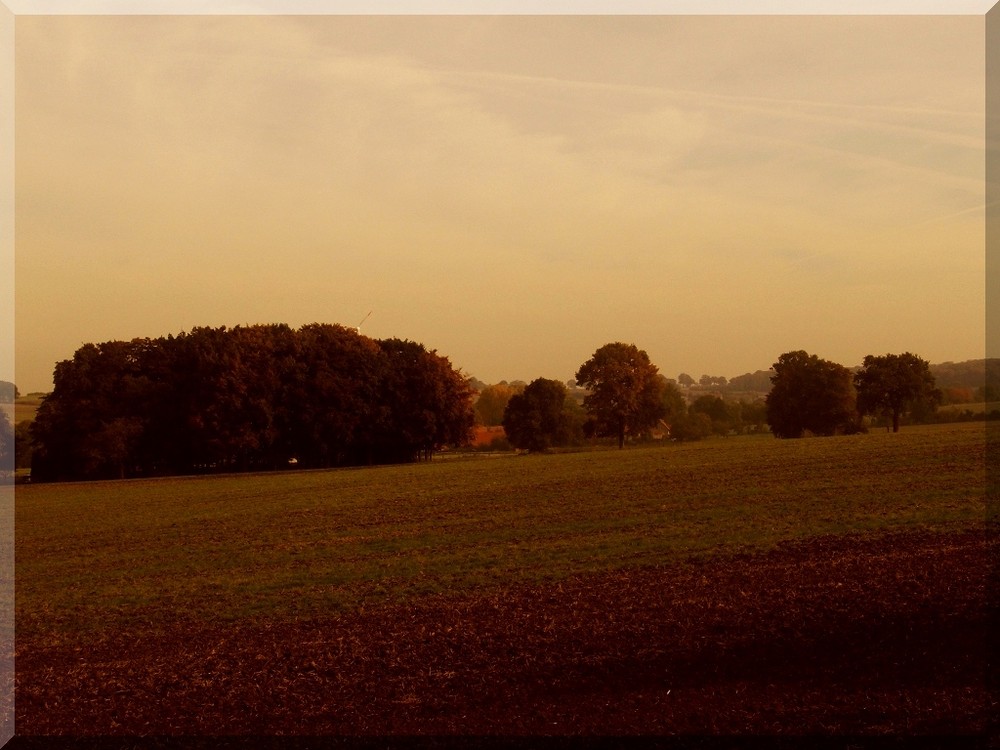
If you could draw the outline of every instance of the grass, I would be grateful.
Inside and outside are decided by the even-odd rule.
[[[23,421],[33,421],[42,402],[44,394],[28,394],[30,395],[18,397],[13,404],[7,403],[0,404],[0,406],[7,415],[12,425],[15,425]]]
[[[768,549],[784,541],[823,535],[981,524],[985,516],[985,429],[981,423],[907,428],[901,432],[790,441],[756,438],[736,438],[608,451],[453,461],[364,469],[26,486],[16,488],[16,596],[18,636],[52,638],[77,631],[186,617],[207,621],[304,618],[422,594],[501,586],[632,566],[678,562],[713,555]]]

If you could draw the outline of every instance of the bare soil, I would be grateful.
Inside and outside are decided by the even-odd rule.
[[[454,596],[432,596],[304,622],[245,622],[222,626],[189,615],[120,632],[16,642],[16,726],[18,735],[245,735],[479,735],[906,735],[989,736],[998,706],[987,685],[991,608],[989,582],[997,545],[982,530],[957,533],[918,532],[822,538],[753,555],[712,557],[676,565],[577,577],[538,585]]]

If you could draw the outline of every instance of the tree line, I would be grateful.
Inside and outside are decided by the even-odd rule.
[[[765,415],[763,401],[730,403],[713,394],[702,394],[689,405],[676,382],[663,376],[644,351],[632,344],[614,342],[601,347],[581,366],[569,386],[582,392],[583,396],[578,400],[567,386],[555,380],[540,378],[528,383],[504,383],[483,387],[476,403],[477,417],[482,425],[503,425],[506,440],[512,447],[534,451],[579,444],[592,438],[609,438],[622,448],[626,441],[667,435],[675,439],[692,440],[710,435],[764,430]]]
[[[512,447],[534,451],[578,443],[582,438],[594,436],[612,437],[623,448],[626,438],[642,439],[662,427],[674,440],[695,440],[715,434],[764,430],[765,424],[777,438],[859,433],[866,430],[865,417],[885,421],[887,428],[898,432],[903,414],[922,417],[932,414],[943,398],[926,361],[911,353],[866,356],[862,366],[853,371],[842,365],[799,350],[782,354],[769,372],[770,390],[762,401],[732,403],[712,394],[702,394],[689,405],[674,382],[662,376],[644,351],[631,344],[618,342],[601,347],[577,372],[575,383],[587,391],[580,406],[561,382],[540,378],[518,389],[506,384],[486,387],[475,404],[480,421],[489,424],[502,411],[500,422]]]
[[[41,481],[274,469],[292,465],[304,468],[415,461],[445,446],[467,444],[474,424],[502,424],[511,447],[537,452],[604,436],[623,448],[626,441],[658,436],[692,441],[713,435],[768,431],[781,438],[864,432],[866,416],[882,421],[896,431],[904,414],[926,419],[943,399],[927,362],[910,353],[869,356],[854,370],[799,350],[782,354],[769,372],[766,398],[733,403],[713,393],[700,394],[689,403],[675,381],[664,377],[642,349],[620,341],[601,346],[579,369],[569,385],[548,379],[483,386],[473,407],[473,383],[442,356],[418,343],[396,339],[374,340],[341,326],[316,323],[294,330],[285,325],[203,328],[163,338],[86,344],[55,368],[53,392],[44,399],[30,428],[32,479]],[[760,388],[763,371],[740,377]],[[703,386],[726,385],[705,375]],[[14,436],[3,432],[0,443],[12,443]]]
[[[416,342],[397,339],[374,340],[342,326],[316,323],[295,330],[284,324],[192,329],[191,333],[85,345],[55,367],[53,392],[42,402],[32,426],[32,481],[48,481],[274,469],[292,465],[305,468],[416,461],[447,445],[467,443],[474,423],[473,394],[465,376],[444,357]]]

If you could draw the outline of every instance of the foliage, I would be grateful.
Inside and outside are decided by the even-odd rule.
[[[902,354],[888,354],[881,356],[869,355],[865,357],[862,368],[854,374],[854,383],[857,390],[857,406],[860,413],[881,416],[891,421],[892,432],[899,432],[901,416],[908,410],[924,417],[931,415],[942,397],[941,391],[936,388],[934,378],[926,361],[911,353],[906,352]]]
[[[988,382],[988,383],[976,390],[975,399],[982,401],[1000,401],[1000,385],[996,384],[992,384]]]
[[[704,373],[699,379],[699,384],[703,386],[716,386],[725,387],[729,381],[723,376],[711,376]]]
[[[42,402],[30,431],[34,447],[32,478],[38,480],[111,478],[222,470],[280,469],[293,460],[302,468],[416,460],[447,444],[467,442],[473,419],[470,387],[446,359],[416,343],[396,340],[374,341],[340,325],[310,324],[296,331],[284,325],[194,329],[174,337],[86,344],[55,368],[53,393]]]
[[[686,413],[671,419],[671,438],[684,441],[700,440],[713,434],[723,436],[764,432],[766,422],[766,406],[764,400],[760,399],[752,402],[726,400],[714,394],[702,394],[688,408]]]
[[[765,399],[768,423],[775,436],[782,438],[796,438],[808,433],[825,436],[859,431],[860,427],[855,407],[856,400],[851,373],[846,367],[799,350],[783,354],[773,366],[772,389]]]
[[[641,435],[656,425],[666,412],[663,400],[663,381],[658,376],[658,370],[650,361],[646,352],[631,344],[616,342],[600,347],[589,360],[582,365],[576,374],[577,382],[590,391],[584,400],[584,407],[592,421],[592,428],[596,435],[612,435],[617,438],[619,448],[623,447],[626,434]]]
[[[730,391],[746,391],[764,393],[769,392],[772,386],[771,379],[773,375],[773,371],[767,371],[759,370],[753,373],[748,373],[730,378],[728,385]]]
[[[581,434],[581,423],[571,410],[578,407],[567,395],[566,387],[559,381],[540,378],[529,383],[522,393],[513,395],[506,406],[503,418],[503,427],[510,444],[516,448],[528,450],[532,452],[543,451],[551,447],[568,445],[578,440]]]
[[[739,401],[741,423],[744,432],[763,432],[767,421],[767,408],[765,399],[758,399],[752,402]]]
[[[740,426],[739,404],[731,404],[726,402],[721,398],[715,395],[705,394],[697,398],[690,406],[690,411],[694,414],[703,414],[708,418],[711,432],[718,435],[725,435],[734,430],[738,431]]]
[[[964,387],[947,387],[941,389],[941,405],[961,404],[972,403],[975,399],[975,393],[972,388]]]
[[[1000,384],[1000,358],[987,358],[955,362],[951,361],[929,365],[929,369],[939,387],[944,388],[952,387],[977,389],[982,387],[986,384]]]
[[[476,416],[479,424],[486,426],[497,426],[502,424],[505,409],[510,399],[517,391],[506,382],[486,386],[481,390],[475,404]]]
[[[681,415],[672,421],[670,434],[673,439],[680,441],[696,441],[709,437],[713,432],[711,418],[703,412],[690,411],[685,414]]]
[[[662,398],[661,398],[664,410],[663,420],[670,424],[683,417],[687,412],[687,403],[682,393],[676,383],[670,381],[661,375]]]
[[[415,342],[391,339],[378,342],[383,354],[384,373],[380,381],[383,389],[376,402],[380,405],[379,437],[374,442],[376,455],[397,462],[412,460],[415,448],[425,458],[447,445],[463,445],[468,443],[474,426],[474,414],[471,408],[472,390],[468,381],[452,368],[449,360]]]
[[[30,430],[31,422],[27,420],[16,423],[14,430],[15,458],[15,467],[19,469],[24,468],[30,468],[33,450],[33,444]]]

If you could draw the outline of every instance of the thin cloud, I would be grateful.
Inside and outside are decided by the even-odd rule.
[[[704,107],[720,108],[735,113],[752,113],[774,118],[879,130],[883,132],[913,135],[954,145],[975,148],[982,147],[984,142],[981,138],[952,130],[892,122],[885,119],[886,115],[913,117],[935,117],[951,122],[956,129],[981,129],[985,110],[963,110],[928,107],[911,107],[866,103],[837,102],[715,93],[710,91],[602,82],[484,71],[449,71],[439,70],[435,73],[444,81],[461,80],[467,85],[473,84],[502,86],[507,92],[520,90],[525,86],[547,88],[549,96],[567,91],[625,94],[648,100],[663,100],[695,110]],[[836,112],[872,114],[868,119]]]

